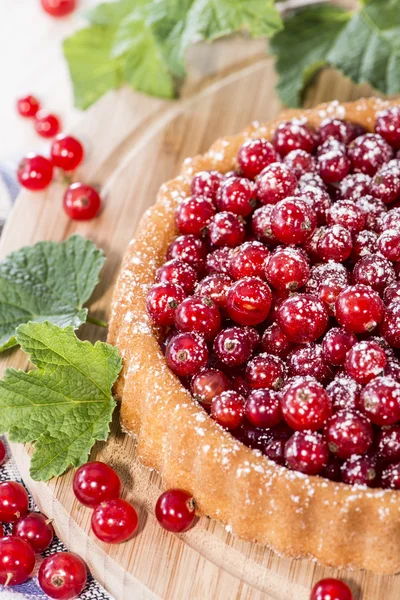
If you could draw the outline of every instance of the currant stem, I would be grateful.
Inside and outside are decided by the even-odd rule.
[[[107,328],[108,326],[108,322],[103,320],[99,320],[95,318],[90,315],[88,315],[87,320],[87,322],[98,326],[100,327]]]
[[[13,577],[12,573],[8,573],[7,576],[4,586],[7,587],[8,587]]]

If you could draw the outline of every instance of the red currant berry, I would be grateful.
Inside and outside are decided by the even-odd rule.
[[[279,290],[287,289],[293,291],[303,287],[308,280],[310,272],[308,261],[302,252],[295,248],[287,247],[286,248],[278,249],[273,253],[265,263],[265,274],[268,282],[275,288]]]
[[[353,600],[353,596],[351,591],[349,587],[343,582],[337,579],[332,578],[328,578],[320,581],[314,586],[311,595],[310,600]]]
[[[53,166],[51,162],[43,156],[31,153],[24,157],[19,166],[17,172],[17,177],[20,185],[31,191],[39,191],[48,187],[52,180],[53,174]]]
[[[216,200],[216,196],[220,185],[224,179],[224,177],[220,172],[216,171],[201,171],[196,174],[193,178],[191,184],[191,191],[192,195],[197,196],[202,196],[207,198],[213,202]]]
[[[52,144],[51,149],[51,158],[54,165],[55,166],[60,168],[67,172],[75,170],[82,162],[84,157],[84,150],[82,144],[75,137],[64,135],[58,135]]]
[[[296,177],[299,178],[306,174],[313,173],[317,173],[317,165],[315,157],[309,153],[303,150],[300,149],[289,152],[284,158],[284,163]]]
[[[35,554],[31,547],[25,540],[11,536],[0,538],[0,584],[7,587],[22,584],[30,577],[34,569],[35,563]]]
[[[388,260],[394,262],[400,262],[400,230],[390,229],[383,232],[379,237],[377,243],[377,248],[382,255]]]
[[[381,334],[390,345],[394,348],[400,348],[400,303],[396,302],[392,302],[387,308],[381,325]]]
[[[175,323],[178,331],[185,332],[199,333],[207,340],[213,339],[221,329],[221,319],[219,311],[216,305],[207,297],[190,297],[182,301],[175,311]]]
[[[57,135],[60,131],[61,126],[58,118],[54,115],[43,111],[39,111],[35,116],[35,129],[38,134],[42,137],[47,138],[51,138]]]
[[[387,361],[385,353],[378,343],[370,340],[362,341],[354,345],[349,351],[346,357],[345,366],[347,374],[354,380],[362,385],[366,385],[374,378],[383,373]]]
[[[393,153],[392,149],[379,134],[368,133],[355,139],[348,147],[348,155],[352,163],[353,172],[360,172],[368,175],[373,176],[383,164],[391,159]]]
[[[369,287],[364,285],[354,285],[346,289],[340,293],[337,299],[335,307],[336,317],[340,325],[346,329],[354,333],[362,333],[371,331],[382,321],[384,314],[384,306],[382,301],[377,293]]]
[[[353,270],[353,277],[354,283],[369,286],[374,290],[380,294],[382,294],[384,290],[388,285],[396,280],[396,274],[389,260],[378,254],[370,254],[363,257],[358,261]]]
[[[309,153],[313,153],[315,142],[313,131],[300,121],[296,120],[292,120],[280,124],[277,128],[274,135],[273,141],[276,151],[282,156],[286,156],[291,150],[301,149]]]
[[[317,243],[317,252],[322,260],[327,261],[343,262],[350,256],[352,249],[352,240],[351,231],[340,225],[333,225],[323,229]]]
[[[321,434],[313,432],[296,431],[289,439],[286,443],[284,452],[286,464],[290,469],[301,472],[308,475],[317,475],[328,463],[329,453],[328,446],[324,438]]]
[[[197,272],[203,271],[206,261],[207,249],[204,241],[190,234],[180,236],[173,241],[168,248],[166,256],[167,260],[174,259],[178,259],[189,264]]]
[[[395,424],[400,418],[400,384],[389,377],[377,377],[368,383],[361,393],[360,400],[361,409],[374,424],[383,426]]]
[[[363,230],[365,223],[365,216],[361,209],[351,200],[339,200],[332,205],[326,213],[326,217],[328,225],[341,225],[353,234],[357,233]]]
[[[191,380],[191,393],[194,399],[206,406],[209,407],[214,398],[222,393],[231,389],[231,385],[229,379],[222,371],[215,369],[203,369]]]
[[[369,487],[375,487],[377,479],[376,461],[373,457],[364,455],[362,456],[354,455],[347,459],[341,467],[341,480],[345,483],[351,485],[365,485]]]
[[[230,248],[240,245],[244,241],[245,233],[244,225],[237,215],[230,212],[218,212],[211,220],[208,227],[209,236],[212,244],[217,247],[227,246]]]
[[[278,391],[282,386],[286,375],[286,367],[284,362],[279,357],[265,353],[263,353],[258,355],[247,364],[246,371],[246,380],[250,388],[250,389],[271,388]]]
[[[284,164],[277,162],[266,167],[256,179],[257,191],[257,196],[263,205],[271,204],[275,204],[279,201],[294,194],[297,186],[297,179],[293,172]]]
[[[379,199],[386,204],[389,204],[395,201],[400,195],[400,172],[398,167],[391,166],[389,162],[381,168],[375,175],[372,180],[370,187],[370,194],[374,197]]]
[[[97,461],[93,461],[83,465],[76,471],[73,481],[73,490],[76,497],[81,504],[90,507],[94,507],[107,500],[118,498],[121,492],[121,482],[119,477],[115,471],[105,463]]]
[[[205,268],[206,272],[214,274],[216,273],[225,274],[229,273],[230,264],[232,249],[227,247],[222,247],[211,252],[207,255]]]
[[[29,500],[28,495],[24,487],[19,483],[12,481],[7,481],[0,484],[0,522],[7,523],[14,522],[22,516],[24,516],[28,511]]]
[[[271,143],[264,139],[253,139],[245,142],[240,148],[238,154],[238,161],[240,169],[244,176],[250,179],[254,179],[262,170],[270,164],[279,160],[279,157]]]
[[[347,199],[355,201],[364,196],[369,194],[369,190],[371,182],[370,176],[363,173],[355,173],[349,175],[342,180],[339,185],[339,197],[342,199]]]
[[[281,358],[286,358],[289,353],[292,349],[293,345],[279,327],[277,323],[273,323],[272,325],[265,330],[262,337],[261,344],[262,351],[271,354],[278,356]]]
[[[68,187],[64,195],[63,204],[64,210],[69,218],[73,220],[91,220],[97,216],[101,207],[101,199],[97,191],[93,187],[83,183],[75,182]]]
[[[334,412],[344,409],[351,410],[358,410],[360,407],[360,400],[361,386],[356,381],[345,375],[338,375],[326,386],[326,391],[331,401]]]
[[[326,118],[321,123],[318,130],[319,137],[322,144],[329,139],[334,139],[347,145],[355,138],[355,128],[351,123],[337,118],[332,119]]]
[[[276,238],[287,245],[294,244],[302,244],[312,235],[316,227],[316,214],[306,201],[296,197],[289,197],[275,204],[271,216],[271,228],[273,233]]]
[[[383,469],[381,476],[381,484],[383,488],[388,489],[393,489],[400,490],[400,463],[395,463],[390,465]]]
[[[400,425],[394,425],[389,427],[386,427],[380,430],[377,436],[376,441],[378,451],[384,460],[391,462],[396,462],[400,461]]]
[[[28,95],[17,100],[17,110],[21,117],[29,118],[34,117],[40,109],[40,104],[38,100],[32,95]]]
[[[277,239],[272,232],[271,223],[271,217],[273,209],[273,205],[267,205],[261,207],[254,212],[252,218],[252,230],[256,238],[261,242],[271,246],[275,246],[279,243]]]
[[[50,15],[57,18],[66,16],[73,12],[76,8],[77,4],[77,0],[41,0],[41,4],[44,10]]]
[[[369,420],[363,415],[356,411],[342,410],[332,416],[327,423],[325,431],[330,451],[341,459],[346,459],[355,454],[365,454],[371,446],[373,439],[373,431]]]
[[[256,427],[264,429],[273,427],[282,421],[282,416],[280,404],[280,396],[278,392],[270,389],[255,389],[247,398],[245,406],[245,415],[249,422]]]
[[[393,106],[378,112],[375,124],[375,131],[388,143],[395,149],[400,149],[400,110],[398,106]]]
[[[281,403],[282,413],[285,420],[290,427],[295,430],[310,430],[315,431],[321,428],[332,413],[332,409],[330,400],[326,392],[321,384],[311,378],[300,378],[300,377],[287,384],[282,392],[283,393]]]
[[[264,265],[269,253],[268,249],[261,243],[257,241],[249,241],[232,250],[229,270],[229,274],[235,279],[240,279],[246,277],[259,277],[264,278]]]
[[[317,340],[325,331],[328,325],[328,314],[322,302],[317,298],[309,294],[295,294],[282,302],[278,310],[277,321],[280,328],[290,341],[297,343],[305,343]]]
[[[332,378],[333,374],[324,358],[321,344],[310,343],[302,345],[295,349],[288,355],[287,364],[289,371],[290,377],[299,376],[303,377],[307,376],[315,378],[319,382],[324,384]]]
[[[4,464],[6,460],[7,456],[6,448],[4,443],[0,438],[0,466]]]
[[[204,339],[198,335],[193,333],[182,333],[172,337],[167,345],[165,353],[166,361],[169,368],[177,375],[183,377],[193,375],[206,365],[208,358],[208,351],[206,343]]]
[[[255,325],[260,323],[266,319],[270,310],[272,301],[272,295],[270,289],[266,283],[255,277],[247,277],[235,282],[231,287],[228,293],[227,300],[227,311],[231,319],[240,324],[245,325]]]
[[[245,178],[237,177],[231,177],[222,182],[217,193],[216,204],[219,211],[227,211],[243,217],[247,216],[252,212],[256,205],[256,188],[255,183]]]
[[[353,262],[357,262],[361,258],[366,255],[371,254],[375,254],[378,249],[378,237],[376,233],[372,231],[364,230],[354,236],[353,241],[353,245],[352,252],[350,258]]]
[[[326,214],[332,204],[332,201],[327,191],[310,185],[308,185],[301,188],[296,194],[298,196],[303,200],[307,201],[316,214],[317,220],[317,225],[324,225],[326,222]]]
[[[341,328],[332,328],[326,334],[322,342],[322,349],[325,360],[330,363],[336,366],[340,366],[344,364],[346,359],[346,355],[351,348],[357,343],[357,339],[355,335]]]
[[[230,377],[232,385],[233,390],[240,394],[243,398],[247,398],[250,393],[250,390],[246,381],[244,377],[240,374],[232,374]]]
[[[186,294],[193,294],[197,281],[197,273],[189,264],[177,259],[173,259],[168,261],[156,271],[156,281],[162,283],[171,283],[181,287]]]
[[[350,171],[351,164],[345,153],[338,150],[333,150],[324,153],[318,157],[318,162],[319,174],[325,183],[332,184],[340,183],[349,173]]]
[[[155,515],[160,525],[168,531],[176,533],[181,533],[188,530],[193,524],[195,517],[195,502],[190,493],[180,489],[171,489],[166,491],[158,498],[155,509]]]
[[[357,206],[362,210],[365,216],[365,229],[377,232],[381,232],[382,228],[383,221],[387,212],[387,208],[385,204],[380,200],[371,196],[367,195],[360,198],[356,201]]]
[[[211,218],[215,215],[216,210],[210,200],[204,197],[198,196],[192,196],[183,200],[179,205],[176,211],[175,218],[176,224],[178,229],[181,234],[191,234],[202,237],[206,232],[206,228]]]
[[[185,298],[185,294],[181,287],[172,283],[157,283],[151,287],[147,295],[146,302],[146,308],[148,313],[156,325],[163,327],[173,325],[175,320],[175,313],[177,308]]]
[[[95,507],[92,515],[91,524],[92,529],[97,538],[106,543],[115,544],[121,543],[132,537],[136,530],[138,525],[138,516],[134,507],[126,501],[120,498],[114,498],[103,502]]]
[[[227,294],[233,282],[229,276],[222,273],[215,273],[204,278],[197,284],[195,292],[196,296],[205,296],[209,298],[221,309],[225,309],[227,301]]]
[[[41,553],[48,548],[52,541],[54,536],[54,529],[49,519],[41,513],[30,513],[18,519],[13,525],[12,535],[26,541],[36,553]]]
[[[211,404],[211,415],[216,422],[223,427],[230,430],[234,430],[241,425],[244,417],[244,407],[245,399],[237,392],[232,390],[230,391],[226,391],[217,396],[214,397]]]
[[[39,569],[38,578],[39,584],[43,592],[53,599],[58,600],[71,600],[77,598],[85,588],[87,580],[87,569],[83,560],[78,556],[72,553],[66,552],[59,552],[45,558]]]
[[[218,334],[214,342],[214,351],[219,360],[224,364],[230,367],[235,367],[245,364],[249,359],[253,351],[253,346],[251,338],[246,328],[238,327],[231,327],[225,329]]]

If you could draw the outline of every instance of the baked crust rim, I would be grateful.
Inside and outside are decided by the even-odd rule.
[[[260,137],[270,139],[278,124],[291,118],[305,119],[315,126],[328,116],[348,119],[372,130],[377,111],[399,102],[371,98],[343,104],[336,102],[319,105],[312,109],[287,111],[268,124],[254,123],[241,133],[217,140],[206,153],[185,161],[180,175],[161,186],[155,205],[146,212],[139,225],[136,236],[127,249],[113,295],[108,341],[118,347],[123,359],[123,369],[115,388],[115,394],[121,401],[121,424],[124,430],[137,438],[136,456],[143,464],[159,471],[166,486],[184,488],[194,495],[199,513],[216,519],[241,538],[266,544],[281,554],[292,557],[310,556],[325,564],[337,567],[351,566],[369,569],[377,573],[392,574],[400,570],[400,492],[391,490],[373,490],[337,483],[318,477],[304,475],[279,466],[257,452],[241,444],[212,420],[167,367],[158,343],[159,331],[151,323],[146,313],[145,300],[148,287],[154,282],[155,270],[164,262],[166,249],[176,234],[174,212],[179,200],[188,195],[192,177],[199,171],[213,168],[225,173],[234,168],[238,149],[245,139]]]

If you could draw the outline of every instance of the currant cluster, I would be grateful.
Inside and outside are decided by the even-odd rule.
[[[46,189],[52,183],[55,168],[59,169],[68,176],[81,164],[84,158],[84,149],[82,143],[73,136],[61,134],[57,135],[60,131],[60,124],[56,116],[40,111],[40,102],[34,97],[30,95],[17,100],[17,110],[21,116],[35,119],[35,129],[42,137],[51,138],[56,136],[50,147],[50,158],[34,153],[28,153],[19,164],[17,171],[17,177],[21,186],[33,192]],[[72,220],[89,220],[97,216],[101,207],[101,197],[95,188],[87,184],[76,182],[68,186],[63,199],[63,209]]]
[[[236,170],[225,174],[215,171],[197,172],[191,183],[191,195],[178,204],[175,223],[180,234],[169,246],[165,259],[147,296],[147,312],[161,331],[161,346],[168,366],[215,421],[245,444],[290,469],[351,484],[400,489],[400,107],[380,111],[372,134],[359,125],[339,119],[325,119],[316,130],[304,121],[292,120],[279,125],[272,140],[250,139],[239,148]]]

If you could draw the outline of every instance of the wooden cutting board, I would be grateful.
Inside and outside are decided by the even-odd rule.
[[[267,120],[279,113],[280,106],[274,91],[275,79],[271,60],[261,59],[208,84],[203,90],[176,103],[145,97],[126,89],[108,95],[85,113],[75,132],[85,143],[89,153],[78,177],[102,187],[104,210],[96,220],[86,223],[73,223],[64,216],[61,202],[64,184],[56,182],[47,193],[33,195],[22,192],[0,241],[0,258],[20,247],[45,239],[62,240],[77,232],[94,240],[106,252],[107,262],[91,303],[91,313],[100,319],[108,318],[112,289],[123,253],[145,209],[153,203],[159,184],[177,174],[184,157],[205,151],[217,137],[239,131],[254,119]],[[308,560],[292,560],[280,557],[267,548],[236,539],[215,521],[203,517],[194,528],[179,538],[162,530],[154,519],[153,509],[161,488],[159,475],[142,467],[135,459],[134,440],[121,433],[116,412],[109,442],[96,445],[90,458],[106,461],[117,469],[123,480],[125,497],[135,503],[140,519],[139,533],[131,540],[119,546],[106,545],[96,540],[90,532],[91,511],[76,503],[72,491],[72,471],[46,484],[32,481],[29,476],[29,448],[12,444],[12,451],[24,479],[41,510],[54,519],[57,533],[70,549],[80,554],[87,562],[94,576],[119,600],[163,599],[180,600],[236,599],[307,600],[313,583],[326,576],[340,577],[350,584],[356,600],[397,600],[400,596],[400,578],[377,576],[367,572],[324,568]],[[335,98],[342,100],[353,99],[370,91],[355,86],[331,73],[325,73],[308,99],[308,105]],[[21,351],[9,351],[1,360],[1,370],[10,365],[23,368],[28,365]],[[81,335],[92,340],[105,338],[106,332],[92,325],[85,325]]]

